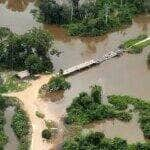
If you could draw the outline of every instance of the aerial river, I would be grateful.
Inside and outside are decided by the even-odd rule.
[[[80,38],[80,37],[69,37],[63,28],[56,26],[44,25],[36,22],[30,13],[31,9],[35,7],[32,0],[0,0],[0,26],[4,26],[8,27],[13,31],[20,34],[24,33],[33,27],[40,27],[51,32],[55,40],[55,44],[56,48],[62,52],[59,57],[53,56],[52,58],[54,65],[55,70],[57,71],[60,69],[66,69],[73,66],[83,62],[91,59],[100,57],[109,51],[114,50],[124,41],[131,38],[134,38],[141,34],[150,34],[150,15],[140,15],[134,18],[133,24],[124,29],[98,37],[93,38],[93,37]],[[73,75],[67,78],[71,83],[71,89],[63,93],[54,96],[55,98],[58,97],[59,101],[45,101],[44,110],[54,114],[60,119],[65,113],[66,108],[71,102],[73,97],[75,97],[79,92],[84,91],[88,91],[90,86],[94,84],[98,84],[103,87],[104,95],[117,94],[125,95],[129,95],[142,98],[146,100],[150,100],[150,71],[147,66],[146,63],[147,56],[150,51],[150,47],[146,47],[141,54],[133,55],[135,54],[125,54],[119,58],[114,58],[102,64]],[[136,141],[143,141],[142,131],[136,130],[136,127],[140,126],[134,121],[126,125],[117,121],[113,124],[116,124],[116,128],[109,122],[104,125],[105,129],[101,129],[105,132],[106,128],[114,130],[112,131],[113,136],[119,136],[125,138],[131,142]],[[133,129],[135,129],[135,136],[131,135],[127,135],[122,132],[125,128],[128,133],[132,133]],[[112,137],[111,132],[106,131],[106,134],[110,137]],[[120,127],[118,133],[117,127]],[[43,105],[40,106],[42,110]]]

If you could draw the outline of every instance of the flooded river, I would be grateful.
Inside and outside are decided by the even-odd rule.
[[[29,13],[32,8],[34,8],[34,4],[29,0],[28,1],[22,0],[16,0],[10,1],[0,0],[0,26],[6,26],[10,28],[17,33],[23,33],[29,29],[33,27],[40,27],[45,29],[49,31],[53,34],[55,41],[55,46],[63,53],[58,57],[54,57],[52,58],[56,72],[60,69],[65,69],[72,66],[93,58],[97,58],[103,56],[105,53],[115,49],[125,40],[136,37],[141,34],[150,34],[150,15],[142,15],[138,16],[133,20],[133,24],[125,29],[116,32],[110,33],[100,37],[93,38],[89,38],[69,37],[66,32],[62,28],[55,26],[43,25],[35,21],[30,13]],[[139,97],[149,100],[150,96],[150,70],[148,70],[146,63],[147,54],[150,52],[150,46],[144,49],[143,53],[135,55],[126,54],[119,58],[115,58],[103,63],[103,64],[73,75],[67,78],[71,83],[71,89],[65,92],[60,96],[62,99],[58,101],[52,102],[44,101],[44,111],[53,114],[60,119],[65,113],[66,108],[71,102],[73,97],[75,97],[79,92],[84,91],[88,91],[90,85],[97,84],[102,85],[105,95],[114,94],[127,94],[132,96]],[[129,133],[127,138],[129,142],[136,141],[136,139],[143,141],[140,134],[142,134],[139,130],[137,123],[133,122],[124,126],[121,122],[117,122],[115,127],[112,127],[112,132],[107,132],[111,130],[108,130],[105,134],[111,137],[115,136],[118,131],[123,133],[122,137],[126,137],[127,133],[123,132],[125,127],[127,132],[131,132],[135,125],[134,136]],[[43,109],[43,105],[38,105],[41,110]],[[108,129],[112,124],[108,123]],[[104,125],[103,131],[107,128]]]
[[[143,136],[143,134],[138,123],[137,124],[138,120],[138,114],[134,114],[132,120],[130,122],[124,123],[123,122],[116,119],[114,120],[107,120],[104,122],[95,122],[91,124],[87,125],[87,128],[92,130],[95,131],[100,131],[104,133],[106,137],[111,138],[118,137],[122,138],[129,141],[128,142],[128,143],[143,142],[145,142],[145,140]]]
[[[5,147],[5,150],[16,150],[18,146],[19,143],[15,134],[14,133],[12,127],[11,129],[11,124],[12,118],[15,112],[14,109],[16,108],[12,107],[8,107],[5,111],[6,125],[5,123],[4,130],[5,132],[8,137],[8,142]]]

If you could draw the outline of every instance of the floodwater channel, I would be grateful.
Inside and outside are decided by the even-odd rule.
[[[20,34],[25,32],[33,27],[40,27],[51,32],[54,37],[55,43],[55,47],[62,52],[59,57],[53,56],[52,59],[56,72],[60,69],[65,69],[91,59],[101,57],[106,53],[117,48],[122,42],[128,39],[136,37],[141,34],[150,34],[150,15],[146,14],[140,15],[134,18],[133,24],[124,29],[111,33],[105,35],[100,37],[72,37],[68,36],[66,32],[63,28],[56,26],[44,25],[36,22],[30,13],[31,9],[35,7],[33,2],[29,0],[28,1],[22,0],[16,0],[10,1],[0,0],[0,26],[4,26],[8,27],[13,31]],[[58,120],[65,115],[67,107],[71,104],[72,100],[79,92],[84,91],[88,91],[90,86],[94,84],[102,85],[104,94],[107,95],[114,94],[129,95],[142,98],[149,101],[150,95],[150,71],[147,66],[146,63],[147,56],[150,51],[150,47],[146,47],[141,54],[133,55],[135,54],[125,54],[119,58],[114,58],[102,64],[73,75],[67,78],[71,83],[71,89],[64,92],[63,95],[57,96],[60,98],[59,101],[44,101],[44,111],[43,109],[43,105],[39,105],[39,109],[43,110],[43,113],[48,112],[55,115]],[[118,132],[121,133],[120,137],[124,138],[124,136],[129,142],[144,141],[142,133],[139,129],[139,124],[135,121],[130,122],[132,123],[127,124],[117,121],[116,122],[116,127],[112,126],[112,121],[106,121],[105,124],[100,126],[100,130],[105,131],[107,137],[112,137],[116,136]],[[126,135],[127,133],[131,133],[134,127],[134,133]],[[126,133],[124,132],[126,129]]]
[[[4,130],[6,134],[8,137],[8,142],[4,148],[6,150],[16,150],[18,146],[19,143],[15,134],[14,133],[12,127],[11,129],[11,124],[12,118],[15,112],[15,110],[14,112],[15,107],[8,107],[7,109],[6,107],[5,113],[6,123],[4,127]]]

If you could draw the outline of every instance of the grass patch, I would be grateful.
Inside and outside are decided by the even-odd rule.
[[[1,93],[16,92],[24,90],[28,85],[29,87],[29,83],[26,81],[20,80],[16,77],[11,75],[5,75],[3,80],[2,84],[0,84],[0,93]]]
[[[120,46],[127,51],[129,53],[136,54],[137,53],[141,53],[143,49],[144,48],[148,46],[149,44],[150,46],[150,40],[148,40],[139,44],[136,44],[139,42],[147,38],[149,36],[145,35],[141,35],[137,37],[138,38],[128,40],[128,41],[125,42]]]
[[[47,140],[52,140],[55,136],[57,133],[57,128],[55,122],[54,122],[50,120],[45,120],[46,130],[45,128],[42,132],[42,138],[46,139]]]

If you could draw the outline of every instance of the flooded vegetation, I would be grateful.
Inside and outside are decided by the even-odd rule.
[[[11,149],[16,150],[19,144],[19,140],[18,142],[16,135],[14,133],[12,127],[11,129],[11,124],[12,118],[15,113],[14,109],[16,108],[14,107],[8,107],[5,111],[6,125],[5,123],[4,130],[5,132],[8,137],[9,141],[8,139],[8,142],[4,148],[7,150],[13,150]]]
[[[0,138],[1,136],[0,144],[0,148],[3,149],[9,150],[13,148],[14,149],[28,149],[30,145],[30,138],[29,134],[30,130],[30,126],[29,119],[26,113],[22,108],[22,103],[17,99],[13,97],[8,97],[0,95],[0,115],[1,119],[0,126],[1,126],[0,131]]]
[[[15,93],[11,93],[11,95],[19,98],[25,104],[25,109],[29,115],[33,129],[31,148],[38,150],[41,146],[45,150],[58,147],[62,144],[64,137],[64,126],[61,119],[66,115],[66,109],[72,103],[72,99],[78,95],[81,91],[85,91],[89,92],[89,87],[96,84],[103,86],[103,97],[102,102],[107,104],[107,95],[115,94],[128,95],[145,99],[149,102],[150,94],[149,90],[150,88],[150,71],[146,64],[147,56],[149,52],[149,46],[143,49],[143,52],[137,55],[125,54],[119,58],[114,58],[102,64],[75,74],[66,78],[71,84],[70,89],[59,93],[55,92],[47,95],[46,98],[39,98],[38,92],[42,85],[48,83],[50,77],[49,75],[43,76],[36,80],[31,82],[31,86],[21,92]],[[66,69],[73,66],[94,58],[98,58],[110,51],[117,49],[120,44],[130,39],[133,39],[143,34],[150,35],[150,14],[137,15],[133,20],[133,24],[124,29],[120,29],[119,31],[109,33],[99,37],[74,37],[68,36],[67,32],[60,26],[37,23],[34,19],[30,11],[36,7],[33,1],[25,1],[21,0],[17,1],[16,0],[10,1],[0,0],[0,27],[4,26],[19,34],[23,34],[34,27],[39,27],[50,32],[54,37],[54,44],[56,48],[61,51],[60,57],[51,56],[52,61],[56,72],[57,72],[61,69]],[[145,142],[143,134],[137,121],[139,116],[136,114],[131,121],[126,123],[116,120],[107,120],[101,123],[97,121],[91,124],[86,128],[96,131],[104,132],[107,138],[119,137],[125,139],[128,143]],[[41,133],[45,126],[44,122],[37,118],[35,113],[38,110],[44,114],[46,119],[53,120],[58,124],[58,134],[52,143],[42,142]],[[15,148],[19,143],[7,127],[6,129],[10,137],[14,141],[14,144],[10,142],[6,146]],[[5,114],[9,116],[9,112]]]
[[[101,132],[105,134],[107,136],[105,137],[112,138],[117,137],[122,138],[126,140],[127,140],[127,142],[132,144],[133,143],[140,142],[144,143],[145,141],[144,136],[143,138],[143,134],[138,123],[137,124],[138,119],[136,118],[138,118],[138,114],[135,114],[130,122],[126,123],[120,121],[115,119],[116,120],[109,120],[102,122],[98,122],[92,123],[90,126],[89,124],[87,129],[91,129],[93,131]]]

